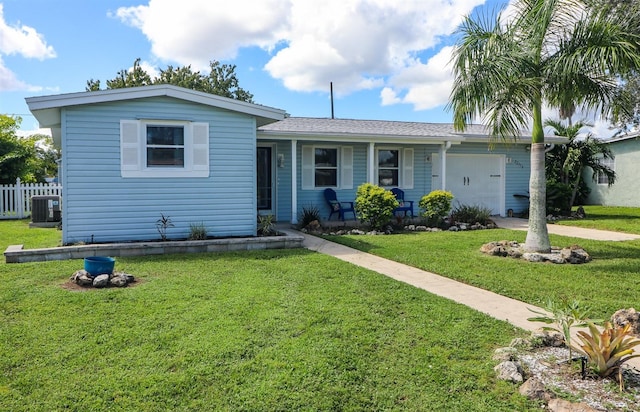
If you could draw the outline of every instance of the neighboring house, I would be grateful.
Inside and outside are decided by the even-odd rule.
[[[602,159],[603,163],[612,168],[616,174],[615,184],[609,186],[605,175],[597,174],[595,183],[592,178],[594,172],[589,168],[585,170],[583,178],[591,190],[587,200],[588,204],[611,206],[617,206],[640,207],[640,179],[638,179],[640,172],[640,134],[634,134],[604,141],[614,156],[614,159]]]
[[[63,243],[144,240],[159,239],[155,224],[162,214],[170,217],[173,225],[167,232],[168,239],[188,237],[190,224],[204,224],[212,236],[238,236],[257,235],[256,214],[273,214],[277,221],[296,223],[304,207],[316,206],[325,220],[330,212],[322,196],[325,188],[334,187],[341,201],[354,201],[357,186],[365,182],[403,189],[407,200],[418,202],[421,196],[442,187],[455,195],[454,203],[485,205],[500,216],[528,208],[527,199],[514,195],[527,193],[530,167],[530,137],[521,136],[514,142],[491,142],[482,126],[471,126],[466,133],[455,133],[451,124],[286,117],[285,111],[168,85],[150,86],[27,98],[27,104],[42,127],[51,128],[54,140],[62,149],[61,180],[63,187]],[[551,137],[549,142],[565,140]]]

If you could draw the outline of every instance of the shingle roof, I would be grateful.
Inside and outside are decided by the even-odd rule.
[[[368,135],[409,136],[438,137],[458,135],[460,133],[455,133],[452,124],[374,120],[340,119],[299,117],[289,117],[283,120],[260,127],[258,130],[265,131],[306,133]],[[474,125],[470,127],[471,134],[486,134],[485,127],[480,125]]]
[[[274,135],[289,135],[315,137],[327,136],[336,137],[355,137],[407,139],[448,140],[456,141],[480,139],[489,140],[489,129],[482,125],[469,125],[464,132],[456,132],[452,123],[435,123],[371,120],[344,119],[298,117],[288,117],[283,120],[259,127],[257,132],[263,136]],[[524,143],[531,138],[524,130],[522,135],[517,137]]]

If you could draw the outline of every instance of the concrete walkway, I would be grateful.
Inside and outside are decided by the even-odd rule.
[[[623,241],[640,239],[640,235],[600,230],[552,224],[547,224],[548,233],[564,236],[604,241]],[[512,218],[492,217],[492,220],[501,228],[524,231],[528,230],[528,222],[526,219]]]
[[[541,323],[528,321],[527,318],[538,316],[529,310],[544,311],[541,308],[479,288],[455,281],[445,277],[410,266],[373,255],[314,236],[300,233],[304,236],[303,246],[307,248],[371,270],[445,298],[467,306],[497,319],[505,321],[525,330],[532,331],[545,325]],[[569,236],[600,240],[629,240],[625,234],[610,235],[615,232],[596,231],[587,229],[574,230],[570,227],[557,225],[552,228],[558,234]],[[522,229],[522,219],[499,219],[500,223],[496,222],[500,227],[517,230],[526,230],[526,219]],[[640,358],[634,358],[626,364],[630,367],[640,368]],[[572,335],[577,334],[575,328]],[[630,239],[640,238],[639,236]]]

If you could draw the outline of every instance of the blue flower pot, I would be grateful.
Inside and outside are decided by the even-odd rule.
[[[103,274],[107,274],[112,275],[115,263],[115,258],[109,257],[93,256],[95,257],[88,257],[84,258],[84,270],[88,272],[90,276],[94,277]]]

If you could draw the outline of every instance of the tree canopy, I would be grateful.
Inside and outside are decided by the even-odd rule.
[[[14,184],[18,178],[27,183],[45,182],[45,177],[57,175],[57,160],[60,154],[58,150],[53,148],[51,137],[38,134],[22,138],[16,135],[21,123],[21,118],[4,115],[0,114],[0,184]]]
[[[165,69],[160,71],[160,76],[153,78],[140,66],[141,58],[134,60],[133,68],[129,70],[123,69],[118,72],[115,78],[106,81],[106,89],[112,89],[160,84],[169,84],[248,102],[253,104],[253,95],[241,87],[237,78],[235,65],[222,64],[218,61],[210,61],[210,73],[204,75],[198,71],[193,71],[190,65],[181,67],[169,66]],[[101,85],[100,80],[89,79],[85,90],[90,91],[100,90]]]
[[[599,173],[606,175],[610,186],[614,184],[616,177],[615,171],[603,163],[602,159],[613,159],[613,155],[607,144],[596,138],[590,133],[583,137],[579,137],[580,129],[593,126],[583,121],[579,121],[574,124],[568,124],[547,118],[544,125],[553,129],[553,133],[557,136],[568,137],[569,143],[561,145],[556,145],[548,151],[545,165],[547,178],[550,182],[565,185],[570,191],[570,195],[562,211],[571,211],[579,192],[586,190],[583,174],[586,168],[590,168],[592,172],[591,180],[596,181]]]
[[[504,139],[516,138],[532,123],[529,228],[524,248],[530,251],[549,251],[550,245],[546,224],[545,140],[542,117],[543,104],[570,114],[575,106],[598,111],[605,116],[611,114],[619,93],[619,78],[640,68],[640,37],[637,32],[640,21],[640,8],[635,7],[626,13],[611,12],[611,8],[593,6],[594,0],[515,0],[512,14],[507,15],[502,12],[493,17],[466,18],[460,28],[460,38],[453,53],[454,81],[449,106],[452,110],[456,129],[463,130],[478,117],[488,126],[493,136]]]

